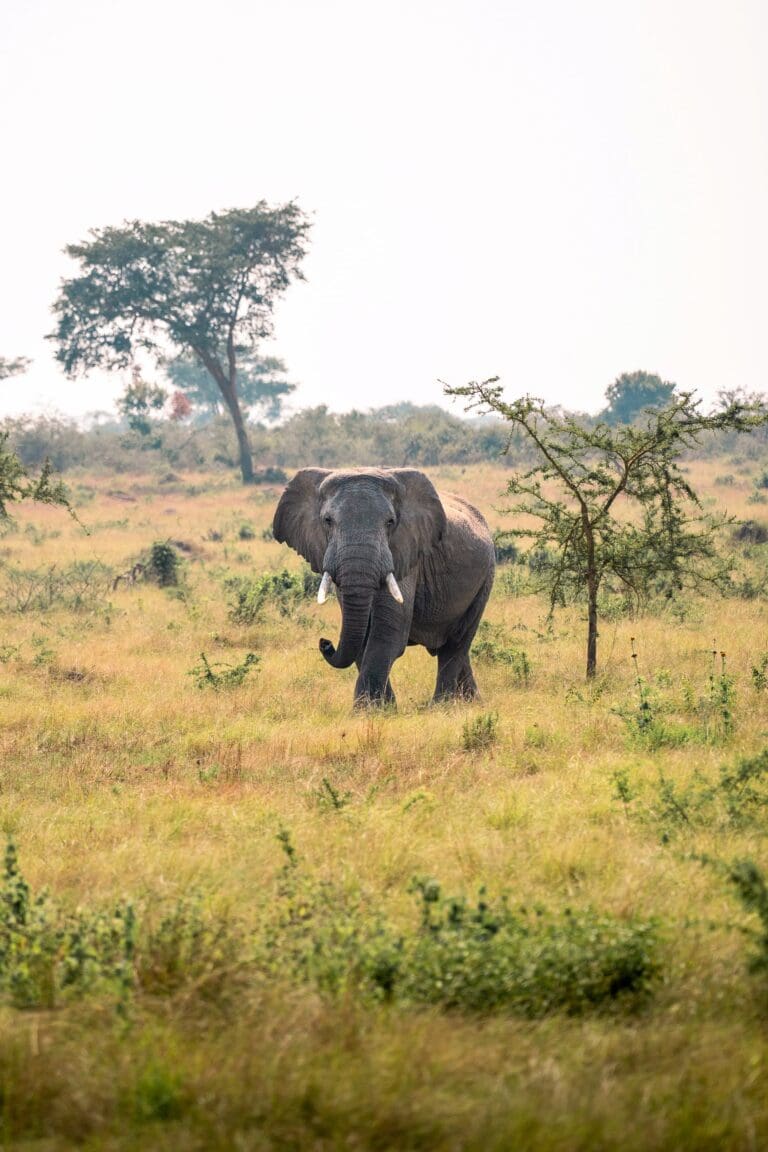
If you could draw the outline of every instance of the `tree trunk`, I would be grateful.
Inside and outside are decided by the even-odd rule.
[[[588,680],[596,676],[597,660],[598,618],[597,600],[599,584],[602,573],[598,572],[596,560],[596,550],[593,529],[585,510],[583,518],[587,548],[588,629],[587,654],[587,662],[586,675]]]
[[[590,578],[588,582],[588,630],[587,653],[587,666],[586,670],[587,680],[595,677],[597,666],[597,648],[598,626],[597,597],[597,582]]]
[[[254,474],[252,454],[242,413],[235,390],[220,385],[225,402],[233,422],[237,436],[239,455],[239,460],[243,484],[252,484],[254,480]]]
[[[252,455],[245,425],[236,390],[236,372],[233,346],[230,339],[229,356],[229,376],[225,373],[218,357],[203,347],[193,346],[193,350],[217,385],[234,424],[238,442],[239,460],[243,484],[252,484],[254,480],[254,473]]]

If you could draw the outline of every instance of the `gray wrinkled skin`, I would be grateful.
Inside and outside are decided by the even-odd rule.
[[[317,573],[330,573],[343,611],[339,646],[321,638],[319,648],[330,665],[341,668],[358,665],[355,704],[395,703],[389,676],[393,664],[408,645],[421,644],[439,661],[434,700],[475,697],[477,689],[468,654],[493,584],[495,561],[493,541],[483,516],[460,496],[438,493],[424,473],[411,469],[363,469],[339,471],[310,468],[299,471],[282,494],[273,522],[274,537],[298,551]],[[405,602],[398,604],[385,586],[388,574],[393,573]]]

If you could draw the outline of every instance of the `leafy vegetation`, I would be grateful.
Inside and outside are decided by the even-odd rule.
[[[684,782],[676,781],[659,768],[653,787],[642,791],[634,785],[626,768],[614,773],[615,794],[625,807],[647,820],[654,819],[660,823],[667,838],[673,831],[724,827],[761,829],[768,813],[768,748],[755,755],[737,758],[735,762],[721,765],[717,776],[697,770]]]
[[[498,714],[491,712],[481,714],[471,719],[466,721],[462,728],[462,746],[466,751],[471,752],[482,750],[492,746],[498,738]]]
[[[119,1012],[125,1014],[134,995],[169,996],[189,988],[205,1000],[224,996],[224,985],[236,977],[243,944],[236,927],[204,910],[200,895],[192,893],[156,913],[139,913],[127,900],[105,910],[79,907],[69,910],[45,889],[34,896],[21,871],[14,841],[7,841],[0,892],[0,993],[19,1009],[52,1009],[87,994],[111,998]]]
[[[15,452],[7,448],[9,433],[0,431],[0,523],[9,517],[9,505],[28,500],[40,503],[69,507],[66,490],[61,481],[54,480],[52,467],[49,461],[45,459],[38,477],[31,477],[26,468]]]
[[[305,564],[299,572],[292,572],[286,569],[276,573],[265,573],[255,578],[231,577],[227,579],[226,586],[233,598],[230,602],[229,617],[235,624],[251,625],[260,620],[266,607],[273,605],[281,616],[293,617],[307,600],[315,599],[320,585],[320,578]]]
[[[487,461],[497,463],[509,438],[501,420],[464,420],[436,406],[418,406],[406,403],[363,412],[333,413],[323,406],[294,413],[275,426],[247,422],[248,437],[256,458],[270,463],[254,471],[254,480],[269,483],[285,483],[285,469],[303,466],[308,460],[327,466],[368,464],[429,466]],[[169,420],[166,392],[161,387],[162,403],[159,410],[146,406],[138,414],[148,434],[130,434],[128,413],[122,422],[101,422],[86,429],[64,419],[51,417],[6,419],[0,426],[7,431],[15,450],[27,467],[38,467],[48,455],[58,471],[82,467],[94,470],[127,472],[139,467],[231,470],[238,467],[238,456],[231,443],[231,422],[225,416],[216,416],[203,424]],[[512,459],[524,458],[522,446],[515,446]],[[143,381],[143,388],[160,387]],[[141,402],[147,395],[143,393],[135,398]]]
[[[248,414],[262,415],[271,421],[280,418],[284,401],[297,387],[286,379],[286,367],[283,361],[275,357],[265,357],[241,351],[238,362],[237,385],[241,405]],[[202,420],[214,418],[223,413],[223,399],[220,389],[205,368],[190,353],[183,353],[174,358],[163,362],[163,368],[172,385],[186,397],[191,405],[190,414]]]
[[[759,929],[751,933],[755,946],[749,962],[750,969],[764,977],[768,974],[768,883],[762,870],[751,860],[736,861],[727,871],[728,878],[735,888],[739,899],[747,910],[757,916],[759,923]]]
[[[0,896],[0,991],[18,1008],[54,1008],[68,997],[94,993],[113,997],[119,1010],[126,1013],[135,994],[170,997],[192,986],[197,996],[221,1003],[248,973],[251,979],[289,974],[334,997],[354,989],[363,996],[479,1012],[508,1011],[532,1017],[555,1011],[578,1013],[618,1000],[631,1003],[648,994],[659,969],[653,925],[620,922],[591,912],[548,915],[542,910],[513,912],[504,900],[493,906],[481,895],[475,907],[460,899],[444,899],[435,881],[419,880],[413,885],[421,900],[421,923],[407,933],[397,933],[381,914],[358,895],[302,875],[292,848],[262,926],[249,941],[238,923],[211,917],[194,894],[145,919],[126,901],[107,911],[66,910],[45,891],[34,898],[19,866],[15,843],[7,842]]]
[[[249,652],[240,664],[232,664],[221,661],[212,666],[205,653],[200,652],[200,664],[195,666],[189,673],[198,688],[211,688],[216,691],[241,686],[248,675],[256,666],[259,662],[259,658],[255,653]]]
[[[505,899],[492,904],[481,891],[476,904],[444,895],[434,879],[417,879],[412,886],[421,906],[418,926],[398,934],[377,909],[358,894],[345,892],[332,884],[315,882],[302,873],[289,838],[283,841],[290,849],[271,923],[266,935],[264,961],[268,969],[288,970],[334,997],[352,991],[371,998],[483,1013],[506,1011],[534,1018],[557,1010],[576,1014],[620,1000],[631,1006],[647,996],[659,971],[656,931],[652,924],[626,923],[588,911],[553,915],[540,908],[512,910]]]
[[[481,662],[507,665],[513,681],[519,684],[527,684],[531,675],[531,665],[525,650],[516,644],[512,644],[502,628],[487,621],[481,621],[472,649],[472,654]]]

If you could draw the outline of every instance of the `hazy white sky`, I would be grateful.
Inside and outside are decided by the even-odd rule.
[[[213,210],[296,198],[315,220],[306,284],[294,285],[277,309],[275,347],[300,385],[295,404],[368,407],[403,400],[442,402],[438,376],[454,383],[499,373],[510,396],[529,391],[575,408],[598,409],[606,386],[622,371],[645,368],[712,398],[719,387],[766,388],[766,271],[768,267],[768,7],[763,0],[130,0],[4,0],[0,6],[0,110],[3,168],[0,237],[0,355],[31,355],[36,363],[24,379],[0,384],[0,415],[45,407],[75,414],[109,406],[125,380],[101,375],[71,383],[59,372],[43,336],[53,326],[49,310],[60,278],[74,271],[60,251],[93,228],[124,220],[200,217]]]

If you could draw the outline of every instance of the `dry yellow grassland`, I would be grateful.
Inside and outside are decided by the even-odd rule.
[[[423,649],[409,649],[392,671],[399,711],[352,714],[353,673],[328,669],[316,647],[320,634],[337,639],[339,608],[309,601],[297,620],[270,610],[252,627],[230,622],[223,575],[253,575],[302,564],[288,548],[265,539],[279,491],[241,489],[227,479],[189,475],[170,485],[138,475],[74,479],[73,500],[88,535],[60,509],[24,506],[0,544],[3,561],[31,570],[97,560],[122,573],[157,539],[189,544],[182,594],[141,581],[109,591],[100,610],[2,613],[0,632],[0,829],[17,843],[23,873],[34,892],[46,886],[67,904],[105,905],[127,896],[148,909],[195,889],[213,907],[255,928],[283,861],[276,833],[287,828],[306,872],[370,894],[398,924],[414,917],[413,876],[434,875],[448,893],[507,892],[514,901],[659,919],[662,973],[649,1004],[637,1011],[524,1019],[360,1003],[351,995],[331,999],[298,982],[245,982],[227,1011],[207,1012],[182,994],[157,1004],[137,1000],[127,1020],[107,1000],[87,999],[43,1011],[5,1007],[0,1016],[0,1072],[5,1148],[204,1149],[758,1149],[768,1147],[768,1041],[765,981],[747,972],[748,942],[737,926],[753,924],[722,875],[691,858],[704,853],[725,861],[748,857],[768,871],[764,826],[682,826],[667,837],[657,817],[659,772],[683,788],[696,772],[715,779],[721,767],[768,745],[768,691],[756,691],[750,671],[768,649],[768,606],[764,598],[691,597],[635,618],[619,613],[601,623],[598,681],[585,685],[585,622],[578,607],[560,611],[548,629],[543,598],[496,589],[485,616],[526,652],[531,678],[518,683],[506,664],[474,663],[482,701],[429,708],[436,663]],[[626,718],[638,704],[630,637],[635,638],[640,673],[661,700],[707,698],[714,643],[733,679],[733,732],[654,748],[632,739]],[[764,518],[761,505],[748,502],[759,462],[710,459],[692,464],[691,477],[706,499],[741,517]],[[438,487],[469,497],[500,528],[505,471],[486,467],[426,469]],[[261,662],[240,688],[202,691],[189,674],[203,651],[211,662],[237,663],[254,651]],[[495,741],[478,751],[464,748],[466,723],[486,712],[499,714]],[[346,797],[339,812],[320,802],[325,780]],[[616,792],[616,772],[631,780],[634,799],[624,805]],[[736,475],[729,487],[714,482],[727,471]],[[694,710],[677,723],[700,725]]]

